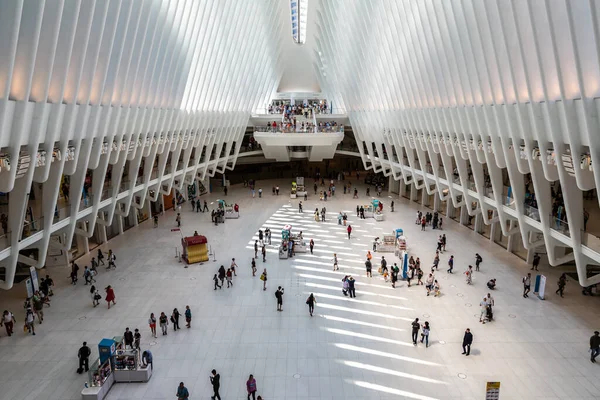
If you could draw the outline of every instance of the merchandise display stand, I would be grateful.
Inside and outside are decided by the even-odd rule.
[[[235,219],[239,218],[239,208],[238,204],[233,204],[235,205],[226,205],[225,210],[225,218],[228,219]]]
[[[292,186],[290,196],[290,198],[294,199],[297,198],[297,184],[296,182],[292,182]]]
[[[296,180],[296,196],[302,198],[308,194],[306,188],[305,189],[304,178],[302,177],[297,177]]]
[[[395,235],[391,234],[393,235],[384,235],[382,241],[377,243],[376,250],[378,252],[395,252],[395,247],[396,239]]]
[[[148,366],[142,367],[139,363],[139,354],[138,350],[132,349],[124,349],[123,341],[123,337],[116,337],[112,339],[104,339],[98,344],[100,357],[90,365],[90,369],[88,372],[88,381],[90,386],[83,389],[81,393],[83,400],[103,400],[110,390],[114,383],[129,382],[146,382],[152,377],[152,368]]]
[[[112,364],[114,368],[113,376],[114,375],[115,382],[147,382],[150,378],[152,374],[152,369],[148,367],[140,367],[139,352],[135,349],[130,350],[117,350],[112,359]]]

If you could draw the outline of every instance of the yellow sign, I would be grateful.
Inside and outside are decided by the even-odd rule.
[[[500,382],[487,382],[486,387],[486,400],[498,400],[499,396]]]

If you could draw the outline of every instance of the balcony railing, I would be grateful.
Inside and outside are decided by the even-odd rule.
[[[260,132],[277,133],[319,133],[344,132],[344,127],[342,126],[324,127],[312,126],[303,129],[299,126],[296,127],[278,126],[274,128],[267,126],[254,126],[254,133]]]

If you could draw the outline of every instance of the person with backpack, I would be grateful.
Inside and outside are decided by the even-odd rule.
[[[479,271],[479,267],[481,262],[482,262],[482,257],[477,253],[475,254],[476,260],[476,266],[475,271]]]
[[[0,320],[0,327],[4,325],[6,330],[7,335],[10,337],[13,333],[14,323],[16,323],[16,320],[13,313],[7,310],[4,310],[3,314]]]
[[[104,260],[104,256],[101,249],[98,249],[97,255],[98,263],[99,266],[99,263],[102,263],[102,265],[105,265]]]
[[[111,248],[108,253],[108,265],[107,269],[113,268],[116,269],[116,265],[115,263],[116,259],[116,255],[113,252]]]
[[[314,305],[316,302],[316,300],[313,293],[312,292],[306,301],[307,306],[308,304],[309,309],[309,313],[312,318],[314,310]]]
[[[283,311],[283,298],[284,290],[280,285],[275,293],[275,296],[277,300],[277,311]]]

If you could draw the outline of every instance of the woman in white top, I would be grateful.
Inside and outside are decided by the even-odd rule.
[[[421,342],[422,344],[425,340],[426,347],[428,347],[428,339],[430,331],[430,327],[428,321],[427,321],[422,325]]]

